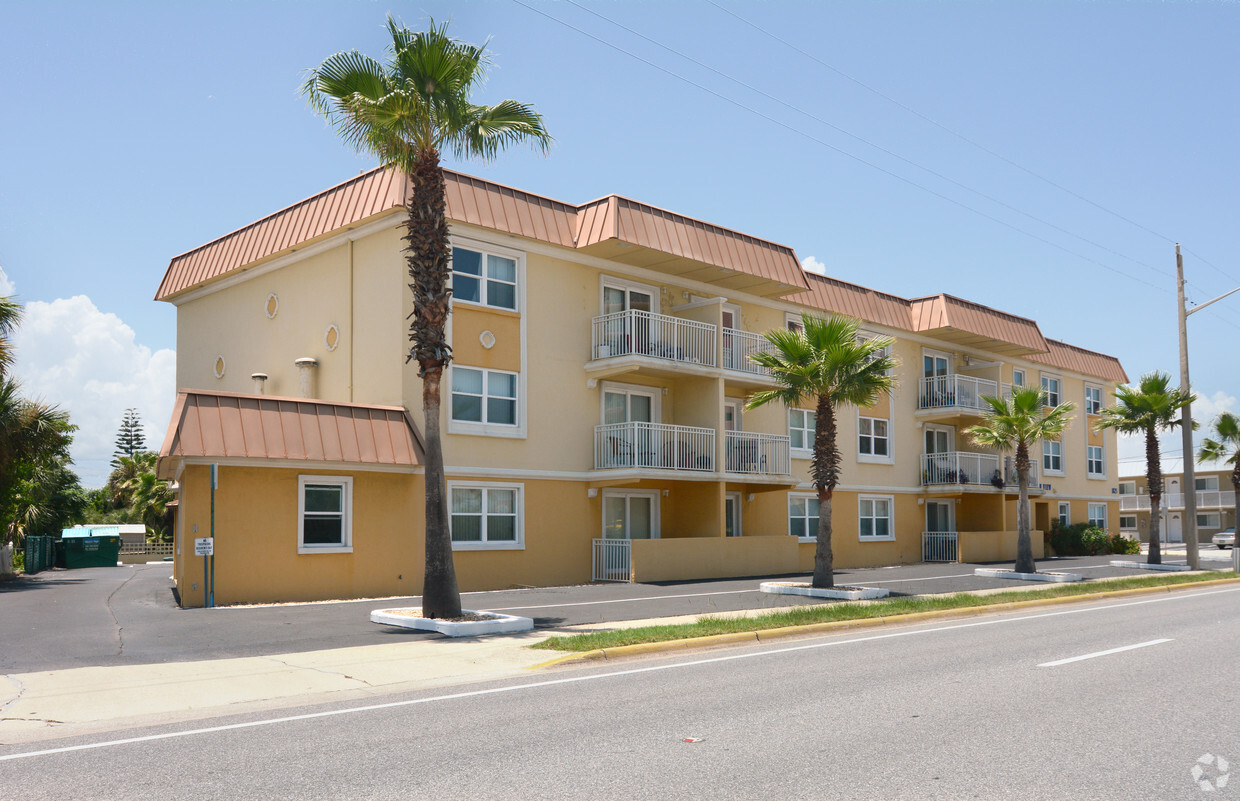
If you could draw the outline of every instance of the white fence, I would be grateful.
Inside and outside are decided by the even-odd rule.
[[[994,381],[955,374],[942,376],[928,377],[921,380],[919,399],[919,409],[926,409],[960,407],[979,410],[988,409],[988,405],[982,400],[982,396],[998,396],[999,384]]]
[[[626,539],[593,539],[592,576],[593,581],[606,581],[629,582],[631,578],[631,552],[630,541]]]
[[[716,326],[635,309],[594,317],[592,323],[591,360],[630,355],[639,355],[672,361],[716,366]]]
[[[714,471],[715,430],[709,428],[689,427],[646,422],[626,422],[596,426],[594,440],[594,469],[629,468],[653,468],[692,471]]]
[[[1200,491],[1196,492],[1198,509],[1229,508],[1234,507],[1235,499],[1235,493],[1232,489],[1225,491]],[[1148,494],[1140,495],[1120,495],[1120,511],[1149,511],[1151,507],[1151,499]],[[1185,502],[1185,493],[1164,493],[1161,498],[1160,504],[1163,508],[1178,509],[1184,508]]]
[[[761,375],[770,375],[770,371],[752,361],[749,356],[758,352],[771,352],[775,350],[774,346],[761,335],[724,327],[723,332],[723,367],[727,369]]]
[[[725,436],[725,472],[735,473],[773,475],[790,475],[790,436],[738,431],[726,431]]]
[[[1000,457],[995,454],[970,453],[965,452],[947,452],[921,455],[922,485],[994,485],[996,476],[1003,482],[1003,477],[1000,471]]]
[[[958,562],[958,534],[954,532],[923,532],[923,562]]]

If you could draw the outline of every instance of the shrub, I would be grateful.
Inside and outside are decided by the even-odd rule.
[[[1136,554],[1140,553],[1140,544],[1137,539],[1127,538],[1120,534],[1115,534],[1110,536],[1110,549],[1113,554]]]
[[[1087,555],[1093,555],[1106,554],[1111,552],[1111,548],[1110,535],[1105,531],[1096,527],[1087,527],[1081,536],[1081,544]]]
[[[15,550],[13,557],[13,566],[16,571],[20,572],[24,572],[25,553],[24,550]]]
[[[1060,525],[1057,521],[1053,521],[1051,528],[1051,544],[1057,556],[1073,556],[1086,555],[1088,552],[1083,543],[1082,538],[1085,531],[1089,526],[1085,523],[1074,524],[1066,527]]]

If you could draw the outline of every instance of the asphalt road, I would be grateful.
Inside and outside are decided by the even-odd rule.
[[[46,753],[26,757],[30,747],[0,748],[0,784],[27,799],[133,799],[165,796],[201,799],[614,798],[811,799],[1186,799],[1203,797],[1197,781],[1217,782],[1220,755],[1240,772],[1240,693],[1233,682],[1240,651],[1239,588],[1225,587],[932,623],[548,673],[512,681],[384,698],[372,706],[338,705],[223,719],[196,733],[183,726],[127,732],[123,741],[60,740]],[[1198,689],[1210,675],[1232,680],[1210,693]]]
[[[415,598],[324,604],[181,610],[174,605],[167,563],[124,567],[50,571],[0,584],[0,674],[103,665],[144,664],[273,655],[439,637],[433,634],[369,623],[370,610],[417,603]],[[757,578],[657,584],[605,584],[464,594],[466,607],[514,613],[533,618],[537,627],[545,628],[818,603],[815,599],[760,593]],[[898,567],[837,571],[837,582],[885,587],[904,595],[1028,585],[1010,581],[974,577],[972,564],[917,564]],[[1090,578],[1134,574],[1132,570],[1108,567],[1109,556],[1041,560],[1041,568],[1076,571]]]

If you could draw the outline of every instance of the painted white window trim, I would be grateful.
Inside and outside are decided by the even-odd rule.
[[[1011,381],[1012,386],[1019,386],[1023,388],[1027,386],[1027,370],[1020,368],[1014,368],[1013,370],[1012,383]],[[1018,373],[1021,378],[1020,382],[1017,382],[1016,377]]]
[[[1103,480],[1107,479],[1107,473],[1106,454],[1104,446],[1087,444],[1086,449],[1086,456],[1087,478],[1094,480]],[[1097,448],[1100,452],[1100,461],[1102,465],[1102,472],[1095,472],[1091,469],[1090,448]]]
[[[863,501],[885,501],[888,505],[889,514],[887,518],[889,535],[884,537],[873,536],[869,537],[862,536],[860,532],[860,525],[858,525],[858,540],[863,543],[895,541],[895,507],[893,495],[859,494],[858,499],[858,510],[859,522],[861,517],[860,506]]]
[[[297,532],[298,554],[352,553],[353,477],[347,476],[298,475],[298,525]],[[305,514],[305,488],[307,484],[328,485],[338,485],[344,488],[342,495],[343,514],[342,533],[343,545],[306,545],[303,541]]]
[[[1218,476],[1195,476],[1194,483],[1197,492],[1212,492],[1219,491],[1220,487]],[[1196,483],[1203,482],[1213,482],[1214,486],[1196,487]]]
[[[1070,525],[1071,521],[1071,506],[1070,502],[1064,501],[1059,501],[1057,505],[1057,517],[1061,524],[1062,525]]]
[[[812,443],[809,448],[804,448],[790,447],[791,458],[796,459],[812,459],[813,455]],[[789,407],[786,421],[790,439],[792,430],[791,419],[791,415],[794,410]],[[801,429],[811,435],[805,440],[811,443],[816,429]],[[795,410],[810,413],[816,415],[816,410],[810,409],[798,408]]]
[[[802,330],[803,326],[803,317],[801,313],[787,312],[785,314],[785,328],[792,330]],[[796,329],[792,329],[794,325]]]
[[[480,240],[453,235],[449,237],[451,248],[457,247],[485,254],[490,254],[514,260],[516,264],[515,272],[516,284],[514,291],[516,309],[511,309],[452,297],[451,302],[454,306],[458,304],[473,308],[520,314],[524,308],[525,296],[526,252],[497,245]],[[486,261],[484,257],[481,281],[486,283]]]
[[[786,499],[785,514],[787,522],[787,534],[791,537],[791,501],[795,499],[802,499],[818,501],[818,496],[816,492],[789,492]],[[806,537],[797,537],[799,543],[813,543],[817,542],[817,536],[808,536]],[[808,522],[806,530],[808,531]]]
[[[1108,517],[1108,509],[1106,503],[1091,503],[1087,503],[1087,519],[1090,525],[1095,525],[1099,528],[1106,530],[1109,524]],[[1094,512],[1100,508],[1102,513],[1100,517],[1095,517]],[[1101,525],[1095,524],[1095,520],[1101,520]]]
[[[876,333],[872,331],[858,329],[858,341],[868,341],[881,338],[888,338],[892,340],[890,344],[878,352],[877,356],[891,356],[894,352],[895,342],[895,338],[887,335]],[[894,369],[889,369],[883,374],[889,376],[894,374]]]
[[[1084,395],[1084,409],[1086,414],[1096,416],[1100,415],[1102,409],[1105,405],[1105,393],[1103,388],[1099,385],[1090,383],[1086,383],[1083,391]],[[1097,390],[1098,396],[1098,411],[1089,411],[1089,390]]]
[[[606,532],[606,517],[607,513],[605,499],[619,497],[627,498],[632,497],[644,497],[652,500],[651,509],[651,534],[650,539],[661,539],[661,519],[660,492],[656,490],[612,490],[604,489],[602,493],[603,500],[600,521],[599,537],[604,537]],[[627,539],[623,541],[633,542]]]
[[[734,530],[733,538],[738,538],[743,536],[743,502],[744,496],[742,492],[738,491],[729,491],[725,493],[725,497],[734,500],[733,507],[735,511]],[[725,516],[726,514],[726,503],[725,505]],[[725,527],[727,522],[725,519]]]
[[[857,438],[857,451],[856,458],[859,463],[894,464],[894,445],[893,426],[891,417],[881,418],[862,414],[858,407],[856,424]],[[886,430],[887,456],[869,454],[863,454],[860,449],[862,435],[861,430],[861,419],[867,419],[886,423]]]
[[[652,398],[651,411],[652,423],[662,423],[662,412],[661,407],[662,391],[660,387],[609,381],[602,381],[599,385],[599,424],[605,424],[606,414],[606,396],[607,392],[630,394],[639,394]]]
[[[524,396],[526,385],[523,373],[516,373],[509,371],[485,368],[460,363],[459,367],[484,372],[484,390],[485,388],[485,374],[490,372],[516,376],[517,389],[516,406],[516,425],[455,420],[452,416],[452,371],[459,366],[454,362],[449,366],[446,377],[447,399],[445,413],[447,421],[447,433],[454,434],[523,439],[527,436],[526,404]]]
[[[1055,440],[1043,440],[1043,444],[1041,470],[1041,474],[1049,476],[1062,477],[1066,475],[1066,471],[1065,456],[1062,438]],[[1059,444],[1059,457],[1060,469],[1050,469],[1046,467],[1046,458],[1047,454],[1045,448],[1046,442],[1054,442]]]
[[[505,541],[493,542],[452,542],[452,551],[499,550],[524,550],[524,484],[518,483],[463,481],[446,481],[449,528],[452,515],[451,508],[453,489],[479,489],[483,490],[498,489],[515,490],[516,541],[512,542]],[[486,518],[486,495],[484,495],[482,516]]]
[[[1058,382],[1058,389],[1055,399],[1055,403],[1049,404],[1052,408],[1056,407],[1064,402],[1064,381],[1061,375],[1044,372],[1039,372],[1039,388],[1045,389],[1044,382],[1050,381],[1054,381]],[[1049,395],[1049,388],[1046,390]]]
[[[1133,531],[1138,529],[1139,522],[1137,514],[1121,514],[1119,517],[1119,526],[1121,531]],[[1125,525],[1125,519],[1129,519],[1132,521],[1132,525]]]
[[[1118,494],[1122,496],[1126,494],[1135,496],[1137,494],[1136,485],[1136,481],[1120,481],[1118,484]],[[1126,485],[1131,486],[1133,490],[1129,493],[1124,493],[1123,489]]]
[[[1211,529],[1209,530],[1221,529],[1222,525],[1221,512],[1197,512],[1197,524],[1199,529]],[[1202,523],[1203,517],[1207,521]]]
[[[658,286],[639,282],[631,279],[605,274],[600,274],[598,296],[598,314],[604,314],[605,304],[605,288],[609,287],[626,291],[635,290],[649,294],[651,298],[651,313],[656,314],[660,313],[661,292]]]

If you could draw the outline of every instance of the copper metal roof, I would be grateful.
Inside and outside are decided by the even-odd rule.
[[[1100,378],[1117,383],[1127,383],[1129,379],[1118,358],[1086,349],[1053,339],[1046,339],[1050,352],[1030,355],[1026,357],[1031,361]]]
[[[579,207],[445,169],[447,215],[450,219],[568,248],[578,248],[595,255],[761,295],[778,296],[807,288],[793,249],[614,195]],[[164,300],[240,269],[246,268],[400,208],[408,191],[407,178],[394,170],[377,168],[171,260],[155,299]]]
[[[160,477],[171,478],[172,462],[184,458],[280,460],[310,463],[339,463],[409,469],[422,463],[422,449],[419,436],[407,412],[402,407],[376,406],[257,395],[184,390],[179,393],[159,459]]]
[[[1034,321],[949,295],[938,295],[913,299],[910,307],[913,329],[960,346],[973,346],[1004,355],[1026,355],[1047,351],[1046,342]]]
[[[811,291],[787,298],[793,302],[902,330],[913,330],[910,315],[910,302],[906,299],[808,271],[806,275]]]

